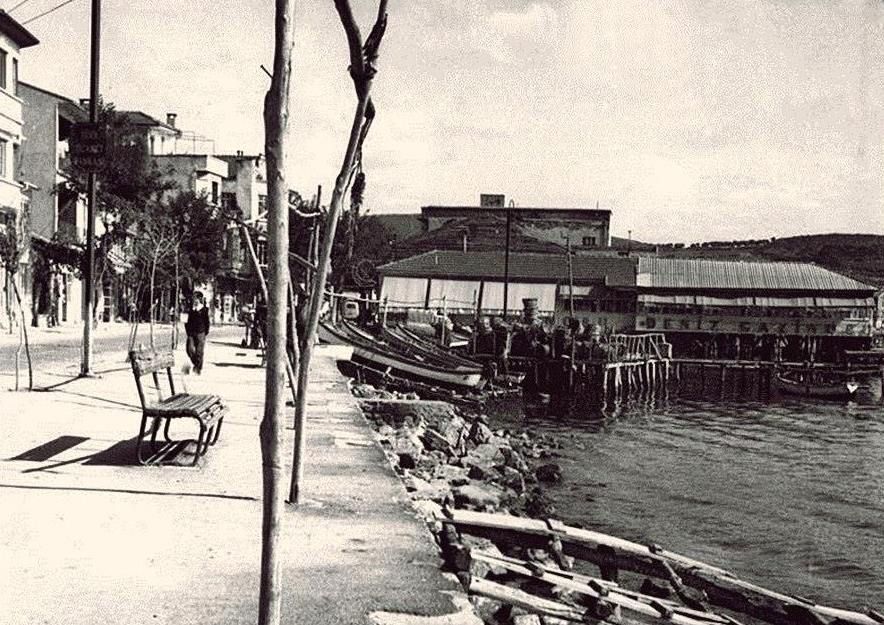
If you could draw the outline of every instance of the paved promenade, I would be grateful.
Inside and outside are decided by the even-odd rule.
[[[259,580],[261,505],[261,467],[258,427],[262,412],[264,372],[255,353],[218,338],[207,347],[208,366],[202,376],[185,376],[187,391],[220,393],[231,408],[218,443],[196,468],[183,466],[143,467],[132,462],[140,409],[131,372],[117,368],[96,379],[77,379],[47,392],[0,394],[0,624],[255,623]],[[420,623],[425,625],[479,622],[464,610],[458,583],[439,572],[439,560],[429,532],[411,508],[402,485],[391,470],[335,366],[332,348],[318,348],[311,376],[307,467],[304,504],[286,509],[282,544],[284,569],[283,623]],[[287,428],[287,449],[291,449],[292,430]]]

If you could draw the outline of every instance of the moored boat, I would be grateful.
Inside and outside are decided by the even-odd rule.
[[[806,372],[787,372],[779,372],[775,377],[776,385],[780,392],[790,395],[826,399],[851,399],[860,387],[860,384],[851,378],[847,378],[836,376],[827,378],[811,375]]]
[[[481,367],[452,366],[425,360],[418,360],[415,356],[398,351],[388,344],[352,331],[348,332],[325,322],[320,322],[320,338],[326,342],[350,345],[354,348],[351,359],[355,362],[363,362],[382,370],[388,369],[397,375],[453,388],[474,389],[480,388],[484,382]]]

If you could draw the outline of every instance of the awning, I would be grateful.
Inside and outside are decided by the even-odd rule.
[[[388,305],[395,307],[423,308],[425,306],[427,278],[385,277],[382,282],[380,298],[382,301],[386,300]]]
[[[477,302],[480,286],[480,281],[452,280],[432,278],[430,286],[430,297],[429,306],[436,308],[444,306],[448,309],[466,309],[473,310]]]
[[[727,307],[791,308],[860,308],[875,307],[873,298],[782,297],[750,297],[746,296],[729,298],[696,295],[676,295],[638,294],[638,302],[644,304],[667,304]]]
[[[523,299],[532,298],[537,299],[538,310],[547,314],[555,311],[556,294],[557,284],[531,283],[509,283],[507,295],[508,302],[507,311],[521,310],[523,306]],[[503,282],[493,282],[485,281],[481,306],[485,310],[503,310]]]

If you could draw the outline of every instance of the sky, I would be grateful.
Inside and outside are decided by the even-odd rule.
[[[374,213],[417,212],[423,204],[476,205],[480,193],[503,193],[519,206],[611,208],[613,235],[653,242],[723,240],[834,232],[884,233],[884,0],[389,0],[389,19],[373,93],[378,114],[365,147],[366,205]],[[215,139],[216,153],[263,150],[262,105],[269,80],[259,66],[272,67],[273,1],[103,0],[101,94],[121,109],[138,109],[164,120],[166,112],[178,113],[178,126]],[[309,197],[320,184],[328,197],[342,158],[356,100],[348,77],[346,41],[331,0],[296,0],[296,40],[291,111],[289,185]],[[23,52],[21,79],[74,98],[88,95],[89,0],[77,0],[27,25],[42,43]],[[63,0],[28,0],[11,14],[24,22]],[[377,0],[351,0],[365,33],[371,28]],[[22,0],[1,0],[7,10]]]

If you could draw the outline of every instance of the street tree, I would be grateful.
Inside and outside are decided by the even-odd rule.
[[[298,398],[295,411],[295,438],[292,475],[288,500],[292,503],[299,503],[301,483],[304,469],[304,455],[306,439],[306,408],[309,368],[316,336],[321,308],[325,295],[326,282],[336,230],[344,199],[355,177],[362,169],[362,148],[375,116],[375,108],[370,96],[373,81],[376,75],[380,47],[387,25],[387,0],[380,0],[374,25],[364,41],[348,0],[333,0],[347,39],[350,58],[349,70],[356,97],[356,106],[343,160],[334,186],[324,229],[324,236],[309,300],[309,311],[301,345],[297,387]]]
[[[19,390],[19,363],[22,347],[25,351],[28,369],[28,390],[33,390],[33,369],[27,331],[27,325],[22,298],[17,283],[17,275],[23,254],[28,247],[27,240],[29,229],[27,208],[23,207],[21,214],[13,213],[5,218],[4,223],[0,223],[0,264],[5,270],[8,281],[12,287],[17,306],[19,333],[19,345],[16,352],[15,367],[15,390]],[[10,317],[10,330],[14,322]]]

